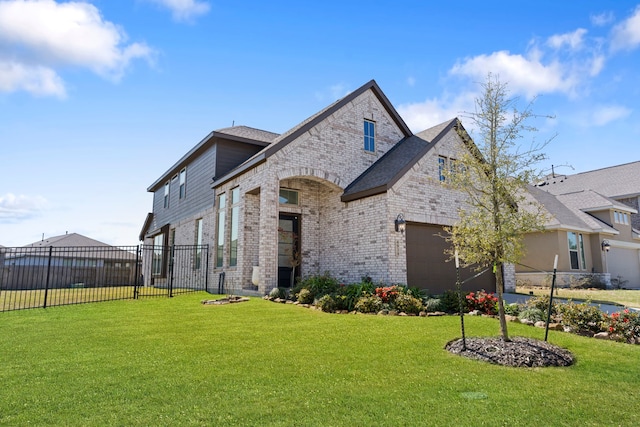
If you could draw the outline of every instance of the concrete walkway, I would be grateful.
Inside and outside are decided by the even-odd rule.
[[[503,296],[504,301],[509,304],[513,303],[524,304],[531,296],[522,294],[508,293],[504,293]],[[622,311],[625,307],[618,305],[606,304],[592,303],[591,305],[597,306],[602,311],[609,314]],[[561,302],[565,303],[569,300],[560,298],[554,296],[554,302]],[[631,308],[629,309],[638,311],[639,309]],[[575,301],[579,303],[581,301]]]

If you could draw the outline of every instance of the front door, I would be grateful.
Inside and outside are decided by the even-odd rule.
[[[295,284],[296,278],[300,276],[300,264],[301,260],[300,241],[300,219],[299,215],[281,213],[279,217],[278,238],[278,287],[290,287]]]

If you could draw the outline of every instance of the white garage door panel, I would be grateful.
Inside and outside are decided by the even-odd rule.
[[[610,251],[607,255],[608,265],[608,270],[611,274],[611,278],[614,279],[620,276],[627,282],[624,286],[631,288],[640,288],[640,259],[639,250],[635,249],[629,249],[612,247]]]

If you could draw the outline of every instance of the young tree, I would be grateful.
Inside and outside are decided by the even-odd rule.
[[[522,136],[538,130],[527,124],[535,116],[531,110],[532,102],[522,111],[517,110],[517,98],[509,98],[506,84],[490,74],[482,85],[483,93],[476,99],[475,112],[466,114],[479,138],[474,143],[461,125],[457,131],[469,149],[461,153],[447,176],[450,185],[466,193],[468,202],[459,210],[460,221],[449,229],[449,240],[458,251],[461,260],[467,265],[474,264],[480,267],[492,267],[495,274],[501,335],[503,340],[509,341],[503,301],[504,284],[502,272],[504,263],[517,263],[523,255],[523,239],[525,234],[543,229],[545,216],[540,206],[526,197],[526,187],[539,176],[533,166],[546,157],[541,151],[550,140],[538,145],[533,138],[525,148],[521,142]]]

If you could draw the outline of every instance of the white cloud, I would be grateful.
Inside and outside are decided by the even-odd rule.
[[[414,77],[410,76],[409,76],[406,81],[407,81],[407,84],[411,87],[415,86],[416,80]]]
[[[585,34],[588,33],[586,29],[579,28],[573,32],[569,33],[554,35],[550,37],[547,41],[548,45],[555,49],[560,49],[566,46],[572,50],[576,50],[581,48],[583,44]]]
[[[352,91],[346,83],[337,83],[321,91],[316,91],[315,96],[318,101],[323,101],[323,102],[328,100],[332,102],[342,98]]]
[[[0,92],[25,91],[37,96],[56,96],[64,99],[66,92],[65,87],[61,78],[52,69],[41,66],[30,66],[10,61],[4,61],[0,58]]]
[[[428,99],[423,102],[404,104],[397,107],[398,112],[413,132],[419,132],[451,119],[455,117],[459,117],[465,113],[473,111],[475,100],[478,94],[471,92],[465,92],[456,97],[448,99],[446,97],[441,99],[436,98]]]
[[[591,21],[594,26],[604,26],[614,21],[614,16],[613,12],[604,12],[600,14],[595,14],[590,16]]]
[[[173,18],[178,21],[189,21],[199,16],[206,14],[210,9],[209,3],[196,0],[147,0],[149,1],[171,10]]]
[[[36,196],[16,195],[9,193],[2,196],[0,196],[0,223],[7,223],[27,219],[35,216],[46,207],[47,201],[43,196]]]
[[[575,77],[569,74],[564,66],[558,60],[553,60],[546,64],[541,61],[541,53],[534,48],[527,57],[517,54],[512,54],[507,51],[501,51],[486,55],[481,55],[467,59],[457,64],[450,70],[451,74],[464,76],[472,78],[479,82],[484,81],[489,73],[496,75],[502,82],[508,82],[509,90],[514,94],[521,93],[530,98],[540,94],[557,92],[572,93],[577,84]]]
[[[612,35],[611,46],[614,51],[621,50],[630,50],[636,48],[640,43],[640,6],[637,6],[632,15],[628,18],[615,26],[612,31]]]
[[[121,28],[109,21],[105,21],[96,7],[88,3],[80,2],[58,3],[52,0],[9,0],[0,2],[0,44],[3,48],[0,60],[7,70],[12,63],[13,74],[21,75],[23,70],[34,70],[38,71],[26,79],[31,83],[25,87],[24,78],[14,77],[3,82],[3,90],[25,90],[38,95],[50,94],[59,96],[63,90],[62,80],[57,74],[56,68],[68,66],[86,68],[102,76],[116,81],[121,78],[125,70],[132,60],[140,58],[150,60],[153,54],[153,50],[143,43],[134,43],[126,44],[127,36]],[[13,85],[6,87],[13,80]]]
[[[618,105],[597,105],[590,109],[575,112],[572,117],[570,116],[566,119],[573,124],[585,128],[605,126],[615,121],[627,118],[632,112],[632,110],[626,107]]]

